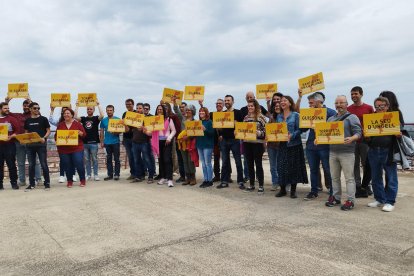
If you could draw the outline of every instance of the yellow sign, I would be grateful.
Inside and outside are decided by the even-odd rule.
[[[162,101],[167,103],[171,103],[173,102],[172,98],[175,97],[176,97],[176,102],[177,104],[181,104],[184,92],[182,91],[177,90],[168,88],[164,88],[163,92]]]
[[[266,137],[266,141],[269,142],[277,142],[288,141],[288,134],[287,123],[269,123],[265,125]]]
[[[234,128],[234,112],[213,112],[213,128]]]
[[[257,138],[257,123],[255,122],[235,122],[235,139],[250,140],[256,140]]]
[[[54,107],[70,107],[71,103],[71,97],[70,93],[52,93],[51,96],[51,106]]]
[[[28,90],[28,83],[18,83],[14,84],[8,84],[8,97],[11,98],[28,98],[29,95]]]
[[[187,136],[204,136],[204,132],[202,122],[200,121],[186,121],[185,123],[186,133],[187,131]]]
[[[162,115],[159,115],[155,116],[150,116],[144,117],[144,122],[145,128],[149,131],[155,131],[164,130],[164,116]]]
[[[266,99],[269,97],[270,99],[273,95],[273,94],[277,92],[277,83],[274,83],[270,84],[260,84],[256,85],[256,98],[259,99]]]
[[[108,126],[108,132],[117,133],[121,133],[125,132],[125,126],[121,119],[109,119]]]
[[[300,109],[300,116],[299,127],[302,128],[314,128],[316,123],[322,122],[326,122],[327,118],[327,109],[325,108],[303,108],[305,109]]]
[[[76,146],[78,145],[79,131],[77,130],[57,130],[56,133],[56,145],[59,146]]]
[[[8,124],[0,124],[0,141],[7,141],[8,139],[8,126],[9,128]]]
[[[33,133],[27,133],[16,135],[16,139],[22,144],[25,144],[38,143],[42,142],[42,138],[35,132],[31,132]]]
[[[312,76],[305,77],[298,80],[299,86],[299,87],[302,91],[302,95],[314,92],[321,90],[325,88],[323,76],[322,72],[319,72],[319,73],[311,75]]]
[[[204,98],[204,86],[185,86],[184,97],[185,100],[203,100]]]
[[[315,126],[315,132],[317,144],[344,144],[344,125],[343,121],[336,121],[334,122],[325,122],[317,123]]]
[[[78,106],[81,107],[96,106],[97,104],[97,97],[96,93],[79,93],[78,96]]]
[[[143,125],[144,117],[146,117],[142,114],[134,112],[128,111],[127,111],[124,120],[123,118],[124,122],[125,125],[138,128],[142,126]]]
[[[395,135],[400,134],[401,130],[400,128],[399,111],[393,112],[376,113],[366,114],[363,115],[364,129],[364,137],[374,136]]]

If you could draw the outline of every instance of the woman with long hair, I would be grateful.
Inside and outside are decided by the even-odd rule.
[[[213,169],[211,161],[212,159],[212,154],[214,146],[214,134],[215,132],[212,125],[212,121],[210,119],[210,115],[209,110],[205,107],[201,107],[199,111],[199,118],[201,121],[204,132],[204,136],[200,136],[196,137],[196,145],[198,152],[199,159],[201,160],[203,172],[204,180],[200,187],[200,188],[204,188],[209,187],[213,185]]]
[[[259,184],[258,194],[264,194],[264,175],[262,163],[262,159],[264,151],[265,135],[265,130],[266,118],[262,115],[260,106],[257,100],[253,99],[248,101],[248,114],[244,117],[243,121],[256,123],[257,130],[256,131],[256,140],[244,140],[243,142],[245,154],[247,158],[248,169],[249,173],[250,186],[245,189],[246,192],[251,192],[255,190],[255,183],[256,175],[258,180]]]
[[[404,120],[403,115],[399,107],[399,103],[396,96],[394,92],[390,91],[382,91],[379,96],[387,98],[389,102],[389,105],[388,112],[397,111],[399,112],[400,123],[403,127],[405,123]]]
[[[295,112],[295,105],[293,99],[289,96],[283,96],[281,99],[280,105],[282,112],[277,117],[277,122],[283,122],[287,123],[288,133],[288,142],[280,142],[280,146],[278,156],[278,161],[277,168],[281,190],[276,195],[276,197],[281,197],[286,195],[286,185],[291,184],[290,197],[293,198],[297,198],[296,191],[297,183],[308,183],[308,180],[304,155],[301,137],[301,131],[299,127],[299,113]]]
[[[277,158],[279,146],[279,142],[267,142],[267,148],[270,166],[270,168],[272,183],[271,191],[275,191],[279,184],[277,169]],[[283,94],[279,92],[275,92],[272,97],[272,101],[270,105],[269,113],[270,113],[269,123],[275,123],[277,118],[277,115],[281,113],[280,102],[280,101],[283,96]]]

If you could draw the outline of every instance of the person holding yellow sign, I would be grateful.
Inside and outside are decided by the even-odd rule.
[[[212,159],[212,154],[214,146],[214,138],[215,130],[213,129],[212,122],[210,119],[210,115],[209,110],[205,107],[201,107],[199,111],[199,117],[202,122],[202,126],[204,134],[204,136],[200,136],[196,137],[196,143],[198,154],[202,164],[203,174],[204,178],[204,182],[200,186],[200,188],[204,188],[209,187],[213,185],[213,169],[211,161]]]
[[[368,204],[368,207],[382,207],[382,210],[386,212],[390,212],[394,210],[394,206],[398,190],[398,184],[397,165],[393,158],[394,151],[398,147],[396,139],[396,135],[385,135],[383,136],[374,136],[366,138],[369,146],[368,155],[368,159],[370,164],[373,190],[375,201]],[[389,110],[389,102],[387,98],[383,97],[377,97],[374,102],[376,113],[383,113],[394,110]],[[387,189],[384,188],[383,177],[383,171],[384,169],[387,185]],[[369,122],[365,122],[365,124],[369,124]]]
[[[84,153],[83,138],[85,138],[86,134],[85,130],[81,123],[73,119],[75,114],[73,110],[67,107],[63,114],[63,120],[58,124],[57,129],[55,136],[55,140],[58,140],[58,131],[61,130],[69,131],[74,131],[75,136],[68,136],[62,138],[66,140],[67,144],[76,144],[78,145],[60,145],[57,142],[57,148],[62,165],[65,170],[66,175],[67,179],[67,187],[71,188],[73,184],[73,176],[75,173],[75,168],[78,173],[80,180],[80,186],[83,187],[86,185],[85,173],[84,160]],[[74,140],[74,143],[73,142],[68,140]],[[76,130],[77,132],[77,138],[76,135]]]
[[[250,186],[245,189],[246,192],[251,192],[255,190],[255,185],[256,175],[259,183],[258,194],[260,195],[264,193],[264,173],[262,163],[262,159],[264,151],[265,135],[265,130],[266,118],[262,113],[261,108],[259,104],[256,99],[252,99],[248,101],[247,109],[248,107],[248,114],[244,118],[243,122],[252,122],[256,124],[256,140],[243,140],[245,158],[247,158],[247,163],[249,175]],[[254,166],[256,166],[256,172],[254,167]]]

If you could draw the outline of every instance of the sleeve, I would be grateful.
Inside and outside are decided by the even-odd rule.
[[[173,105],[173,108],[174,112],[178,117],[181,122],[182,120],[183,122],[184,118],[182,114],[177,105]]]
[[[267,112],[266,108],[265,108],[262,106],[260,106],[261,108],[262,115],[266,116]]]
[[[204,132],[205,135],[210,137],[213,136],[214,136],[214,130],[212,126],[212,121],[210,120],[209,119],[206,123],[205,128],[206,126],[206,130]]]
[[[44,121],[45,127],[46,128],[50,128],[51,127],[47,118],[45,116],[43,120]]]
[[[49,119],[48,120],[51,125],[56,126],[58,126],[56,125],[60,122],[58,120],[53,118],[53,116],[49,116]]]
[[[12,128],[12,133],[11,131],[12,136],[14,134],[18,134],[19,130],[19,124],[17,120],[13,117],[9,117],[12,118],[11,122]]]
[[[295,118],[295,125],[294,132],[290,134],[292,135],[291,140],[293,140],[297,138],[299,135],[300,137],[301,132],[302,132],[300,128],[299,127],[299,115],[296,111],[294,114]]]
[[[105,129],[105,119],[102,119],[99,125],[100,130],[101,129]]]
[[[169,122],[170,134],[167,138],[168,141],[172,141],[173,137],[175,136],[176,132],[175,126],[173,120],[172,121],[169,117]]]
[[[258,126],[257,131],[258,129],[257,138],[258,139],[264,139],[265,137],[265,126],[266,122],[264,116],[260,116],[258,119]]]
[[[358,135],[360,139],[362,136],[362,129],[361,124],[357,116],[353,115],[352,115],[345,119],[349,120],[350,125],[351,129],[351,134],[354,135]]]

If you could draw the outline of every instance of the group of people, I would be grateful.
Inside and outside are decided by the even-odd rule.
[[[205,106],[202,100],[198,101],[200,107],[198,113],[196,106],[182,102],[175,98],[169,103],[161,102],[155,109],[155,115],[163,115],[164,125],[162,130],[152,131],[144,125],[140,127],[125,126],[125,131],[122,135],[122,142],[128,157],[130,175],[127,179],[133,182],[157,183],[171,187],[178,183],[185,185],[197,185],[196,170],[201,162],[203,178],[200,188],[211,187],[215,181],[220,183],[215,188],[225,189],[233,182],[230,152],[235,162],[238,187],[246,192],[254,192],[258,183],[258,194],[264,194],[264,171],[262,163],[264,151],[268,152],[272,182],[271,191],[278,191],[274,196],[297,198],[296,187],[298,183],[308,183],[305,155],[309,165],[311,190],[303,199],[310,200],[317,198],[322,190],[322,178],[329,193],[325,206],[340,205],[342,210],[353,210],[356,197],[368,197],[371,193],[371,182],[375,199],[368,207],[382,207],[382,211],[393,211],[398,187],[397,166],[392,157],[396,149],[396,136],[363,137],[363,115],[375,112],[399,111],[402,128],[404,123],[395,93],[384,90],[374,102],[374,107],[362,102],[363,92],[361,87],[355,86],[350,93],[353,104],[349,105],[346,95],[338,95],[334,101],[336,111],[325,106],[325,95],[319,91],[307,96],[309,108],[327,108],[327,122],[344,121],[344,144],[326,145],[317,145],[314,129],[299,128],[299,115],[302,93],[298,91],[299,96],[296,102],[289,96],[278,92],[268,99],[266,108],[260,105],[253,92],[246,92],[247,105],[239,109],[234,108],[234,97],[230,94],[216,101],[215,112],[233,112],[235,122],[253,122],[257,125],[256,140],[236,140],[235,128],[213,128],[214,113]],[[121,118],[115,116],[114,105],[106,105],[106,117],[98,101],[99,115],[94,115],[95,107],[87,107],[87,115],[78,117],[78,102],[75,109],[63,108],[59,119],[54,118],[54,110],[52,106],[49,119],[41,115],[39,104],[28,99],[23,102],[23,113],[11,113],[8,104],[9,98],[0,104],[1,113],[0,124],[8,124],[8,139],[0,142],[0,162],[7,164],[12,188],[19,189],[19,185],[25,185],[25,163],[27,154],[29,162],[29,184],[25,190],[33,190],[41,175],[36,163],[37,158],[42,169],[45,189],[50,189],[46,142],[50,133],[50,125],[55,125],[57,130],[78,130],[78,146],[56,146],[60,159],[60,173],[59,182],[64,182],[66,174],[67,187],[72,188],[77,172],[81,188],[85,186],[87,180],[99,181],[97,156],[99,145],[106,150],[107,175],[104,180],[120,180],[120,134],[108,131],[109,119],[123,119],[128,111],[150,116],[150,105],[129,99],[125,101],[126,110]],[[286,122],[288,131],[288,142],[266,142],[265,124],[273,122]],[[15,140],[16,134],[35,132],[41,137],[41,142],[24,145]],[[202,122],[203,136],[189,136],[186,130],[186,122],[197,119]],[[345,175],[346,197],[342,203],[341,172]],[[304,151],[302,140],[304,132],[306,136],[306,147]],[[3,169],[0,178],[0,189],[3,189]],[[173,176],[175,172],[180,176],[174,181]],[[16,158],[19,172],[19,184],[17,175]],[[157,175],[155,157],[159,163]],[[386,186],[382,181],[385,170]],[[361,178],[361,164],[364,170]]]

